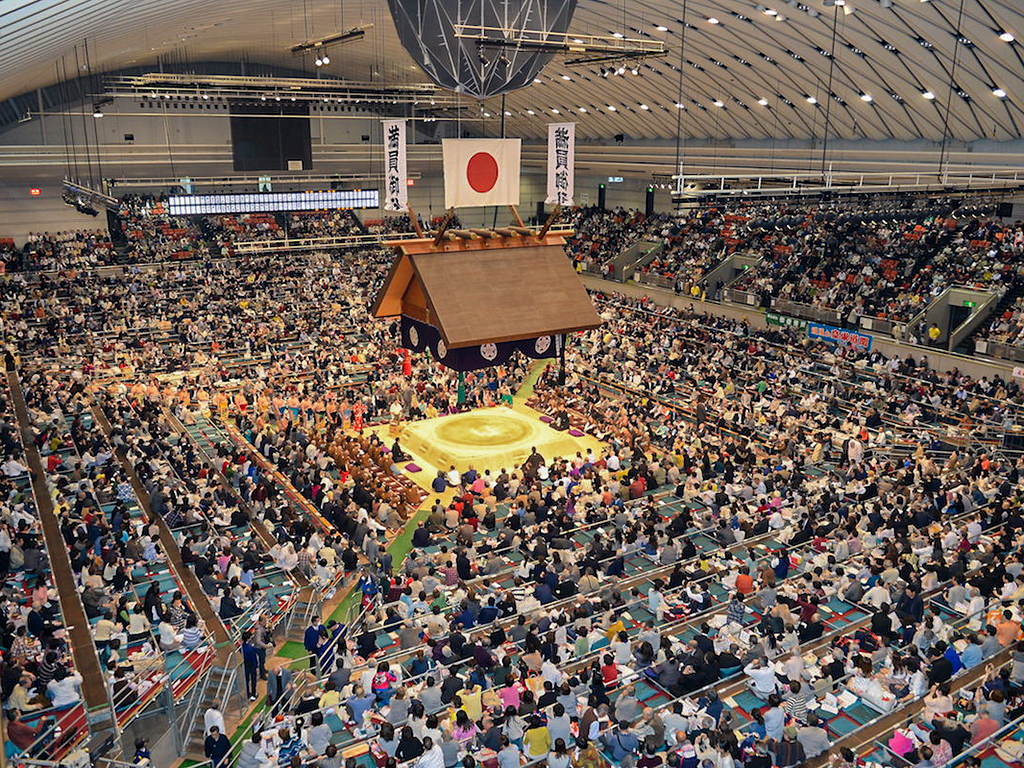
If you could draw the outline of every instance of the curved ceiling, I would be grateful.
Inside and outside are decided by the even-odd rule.
[[[1024,3],[1014,0],[845,0],[764,0],[665,0],[629,1],[579,0],[571,32],[665,40],[669,54],[639,64],[637,74],[602,76],[600,65],[570,66],[556,58],[530,87],[508,95],[506,106],[509,134],[540,137],[549,119],[575,119],[581,138],[602,139],[621,133],[640,139],[675,138],[680,122],[682,136],[702,138],[822,138],[827,120],[829,138],[960,140],[1004,140],[1024,137],[1024,56],[1018,34],[1024,39]],[[361,80],[418,81],[425,78],[400,45],[384,0],[280,2],[271,0],[88,0],[0,0],[0,99],[56,82],[55,61],[63,56],[69,74],[83,67],[86,40],[93,71],[155,64],[158,56],[180,62],[244,58],[253,62],[299,66],[289,47],[305,39],[367,23],[374,26],[364,39],[333,51],[329,75]],[[470,107],[489,131],[496,130],[500,101],[493,99]],[[316,72],[308,53],[305,67]]]

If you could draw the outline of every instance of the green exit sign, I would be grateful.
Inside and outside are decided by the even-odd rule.
[[[972,308],[976,306],[976,302],[969,300],[965,300],[962,304],[966,307]]]

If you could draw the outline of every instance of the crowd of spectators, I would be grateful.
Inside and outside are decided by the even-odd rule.
[[[925,712],[900,738],[923,768],[993,734],[1018,711],[1024,675],[1020,604],[1024,596],[1024,461],[963,438],[1019,426],[1024,394],[1016,381],[935,371],[925,358],[901,358],[802,338],[789,329],[754,330],[742,321],[688,313],[614,295],[594,294],[604,325],[571,339],[564,386],[552,368],[541,374],[531,405],[603,441],[604,448],[561,458],[534,453],[508,470],[439,474],[408,558],[396,563],[384,545],[413,515],[424,497],[401,473],[406,454],[360,427],[390,419],[416,419],[508,402],[527,371],[521,360],[471,375],[463,383],[431,360],[402,353],[395,324],[371,319],[366,308],[383,281],[391,257],[375,248],[335,255],[198,260],[153,271],[101,277],[91,272],[4,281],[4,331],[21,364],[34,435],[109,685],[122,706],[147,693],[136,673],[149,657],[196,650],[206,642],[197,607],[150,579],[173,553],[196,574],[213,612],[238,634],[254,699],[256,678],[266,671],[269,709],[240,750],[239,765],[347,766],[358,744],[381,766],[412,762],[418,768],[518,767],[536,759],[556,768],[622,765],[790,766],[826,753],[845,733],[837,722],[854,696],[873,718],[921,702]],[[737,248],[770,256],[778,273],[817,275],[814,258],[875,268],[884,243],[898,243],[900,257],[949,265],[958,279],[1003,280],[1006,270],[966,261],[982,238],[1013,254],[1016,232],[978,222],[837,227],[813,221],[807,230],[760,232]],[[729,248],[739,222],[708,213],[679,225],[622,212],[586,217],[570,250],[577,261],[618,249],[644,226],[667,242],[653,270],[706,267]],[[360,574],[366,619],[351,635],[314,617],[305,637],[313,673],[299,680],[285,664],[263,670],[282,602],[273,586],[307,581],[325,590],[344,574]],[[26,502],[18,434],[8,415],[0,426],[4,455],[3,531],[19,543],[24,573],[39,528]],[[56,614],[44,587],[27,612],[8,594],[10,639],[47,637],[65,707],[77,701]],[[992,665],[967,702],[952,697],[968,673]],[[212,449],[185,440],[177,424],[224,436]],[[223,724],[210,720],[208,756],[225,760]],[[223,238],[237,225],[276,234],[268,221],[221,219]],[[157,519],[177,534],[174,552],[165,550]],[[957,710],[968,725],[964,739],[948,716]],[[277,472],[305,503],[288,500]],[[111,426],[109,433],[95,420],[94,404]],[[747,289],[776,291],[751,277]]]

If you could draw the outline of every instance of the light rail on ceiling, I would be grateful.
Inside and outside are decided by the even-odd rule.
[[[584,64],[620,60],[640,60],[645,58],[663,56],[668,52],[664,41],[608,36],[603,36],[501,27],[455,24],[455,38],[475,40],[481,48],[511,48],[573,57],[565,61],[566,65]]]

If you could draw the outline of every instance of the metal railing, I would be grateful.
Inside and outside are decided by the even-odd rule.
[[[841,327],[845,325],[845,313],[841,310],[811,305],[780,298],[772,300],[772,309],[780,313],[807,320]]]

